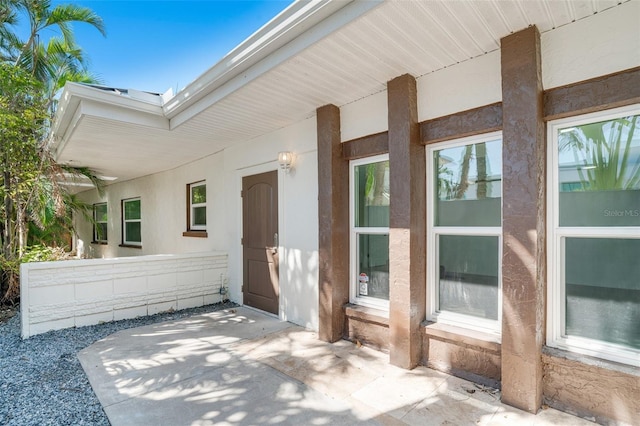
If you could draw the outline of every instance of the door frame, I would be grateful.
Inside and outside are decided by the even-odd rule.
[[[248,176],[275,171],[277,172],[278,199],[278,252],[280,256],[279,262],[280,266],[279,271],[279,285],[278,318],[286,321],[285,308],[286,292],[284,284],[287,282],[282,272],[286,263],[284,247],[286,240],[286,230],[284,224],[284,209],[283,209],[285,193],[284,192],[284,174],[276,160],[271,162],[265,163],[236,170],[236,193],[237,205],[236,210],[240,218],[237,222],[237,231],[238,239],[235,244],[237,257],[236,267],[238,272],[238,289],[240,290],[244,282],[243,253],[243,247],[239,240],[243,237],[243,200],[241,196],[243,178]],[[244,300],[242,300],[243,306],[254,309],[248,305],[244,305]],[[241,299],[243,299],[243,292],[239,291]],[[266,313],[268,316],[273,314]]]

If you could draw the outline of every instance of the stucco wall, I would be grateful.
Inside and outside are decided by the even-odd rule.
[[[635,425],[640,417],[640,370],[636,368],[591,358],[580,357],[557,350],[548,348],[543,355],[544,377],[543,381],[544,391],[544,403],[550,406],[579,416],[588,418],[601,424],[624,424]]]
[[[640,38],[637,34],[638,18],[640,14],[640,2],[632,1],[600,13],[585,20],[578,21],[541,34],[543,88],[548,89],[640,66]],[[485,55],[471,59],[417,78],[418,100],[418,121],[424,121],[501,101],[501,89],[500,51],[496,50]],[[388,127],[387,119],[386,90],[353,102],[341,107],[341,127],[343,141],[385,131]]]
[[[242,235],[242,201],[240,196],[242,177],[273,170],[278,170],[279,207],[280,283],[280,318],[314,330],[318,330],[318,234],[316,124],[314,117],[294,125],[224,150],[225,203],[227,207],[225,219],[226,240],[230,242],[229,261],[231,283],[242,283],[242,247],[239,242]],[[295,155],[293,169],[288,173],[278,169],[277,157],[279,151],[292,151]],[[241,285],[231,285],[232,300],[242,301]]]
[[[146,256],[124,258],[27,263],[21,265],[21,321],[23,338],[51,330],[96,324],[103,322],[150,315],[171,309],[177,310],[220,302],[223,298],[219,289],[227,283],[227,254],[210,252],[197,254]]]
[[[604,11],[585,20],[581,20],[545,33],[541,34],[543,83],[544,89],[549,89],[639,66],[640,62],[640,37],[637,33],[640,13],[640,1],[630,1],[621,5]]]
[[[79,239],[83,241],[86,255],[93,258],[105,258],[154,254],[188,253],[217,250],[229,253],[229,284],[231,300],[242,304],[242,247],[240,243],[242,235],[242,200],[240,196],[242,177],[272,170],[278,170],[279,202],[280,286],[280,315],[282,319],[313,329],[318,329],[318,269],[317,168],[315,119],[311,118],[295,125],[229,148],[223,151],[168,171],[124,182],[116,182],[107,186],[103,198],[94,190],[84,192],[79,196],[88,203],[108,202],[108,244],[91,244],[92,228],[90,223],[78,218]],[[207,187],[207,238],[186,237],[181,234],[186,230],[186,184],[206,179]],[[141,197],[142,233],[142,248],[121,247],[121,199]],[[294,167],[289,174],[278,169],[277,156],[279,151],[291,151],[295,153]]]
[[[180,253],[211,251],[228,251],[224,222],[225,218],[224,183],[222,179],[222,154],[218,153],[172,170],[124,182],[116,182],[107,186],[103,198],[94,190],[84,192],[79,196],[87,203],[107,202],[108,214],[108,244],[91,244],[92,236],[92,228],[90,223],[78,218],[79,239],[83,241],[85,254],[92,258],[106,258],[155,254]],[[207,228],[208,238],[183,237],[182,233],[186,230],[186,184],[206,180],[207,186]],[[122,242],[121,200],[135,197],[141,197],[142,235],[142,248],[119,247]]]
[[[542,34],[541,39],[543,88],[549,89],[633,68],[640,66],[640,39],[637,25],[640,14],[640,2],[628,2],[594,16]],[[584,357],[561,351],[554,351],[554,356],[544,355],[543,397],[546,404],[603,422],[616,421],[630,423],[638,417],[637,391],[638,383],[637,368],[614,368],[612,363],[591,363]],[[500,52],[496,51],[472,60],[417,78],[419,122],[502,101]],[[471,343],[461,330],[438,334],[427,327],[423,344],[424,362],[432,367],[486,383],[496,383],[502,379],[501,362],[502,347],[499,342],[476,336]],[[341,107],[341,120],[343,141],[362,137],[387,130],[387,117],[386,92],[381,92]],[[346,335],[352,340],[367,341],[380,327],[375,327],[354,315],[348,315]]]
[[[151,253],[182,253],[204,250],[224,250],[229,252],[229,280],[232,300],[242,302],[241,189],[242,177],[271,170],[277,170],[277,153],[286,149],[296,154],[295,169],[290,173],[278,172],[281,261],[280,266],[280,318],[314,329],[318,329],[318,228],[316,124],[314,117],[296,124],[250,141],[235,145],[219,153],[163,173],[113,185],[108,188],[110,223],[110,243],[106,246],[92,246],[91,254],[97,256],[127,256]],[[594,16],[541,34],[543,89],[548,89],[640,66],[640,39],[637,35],[637,18],[640,14],[640,2],[628,2]],[[423,121],[501,101],[502,93],[500,54],[499,50],[417,78],[418,121]],[[501,378],[499,349],[496,342],[485,343],[481,338],[471,344],[454,331],[445,337],[430,332],[425,339],[425,356],[439,368],[450,371],[463,370],[494,381]],[[345,141],[388,130],[387,91],[382,91],[340,107],[341,140]],[[203,179],[207,179],[209,237],[205,239],[182,237],[185,226],[185,184]],[[142,197],[143,233],[143,249],[120,248],[120,198]],[[346,334],[351,338],[386,327],[365,328],[365,321],[350,315]],[[587,404],[578,409],[588,411],[587,403],[551,393],[547,385],[544,398],[551,398],[559,405]],[[583,381],[608,386],[592,369]],[[81,229],[82,239],[90,241],[90,226],[86,224]],[[97,195],[93,192],[82,194],[89,202],[99,201]],[[384,347],[388,338],[385,334],[377,344]],[[547,369],[554,364],[546,360]]]

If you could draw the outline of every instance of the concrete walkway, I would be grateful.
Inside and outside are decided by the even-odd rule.
[[[79,352],[80,361],[112,425],[265,425],[269,424],[328,425],[370,424],[377,425],[593,425],[586,421],[549,408],[535,416],[501,404],[499,392],[423,367],[408,371],[388,365],[388,355],[344,341],[330,344],[319,341],[314,333],[247,308],[237,308],[118,332]]]

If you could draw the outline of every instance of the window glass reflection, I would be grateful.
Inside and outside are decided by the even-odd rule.
[[[560,129],[558,135],[559,220],[560,226],[640,226],[640,115],[632,116]]]
[[[435,196],[436,211],[435,226],[501,226],[502,161],[501,140],[493,141],[443,149],[434,152],[434,169],[437,175]]]
[[[389,160],[356,166],[354,175],[355,181],[355,227],[389,227],[389,204],[390,200],[389,187]]]

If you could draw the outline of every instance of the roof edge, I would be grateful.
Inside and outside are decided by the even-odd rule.
[[[351,9],[351,12],[346,13],[338,26],[345,24],[378,6],[384,0],[320,0],[308,1],[298,0],[291,5],[236,47],[213,66],[163,105],[165,115],[170,119],[180,115],[216,90],[245,73],[253,67],[322,22],[345,9]],[[327,25],[322,29],[314,32],[312,42],[318,41],[335,30],[336,25]],[[307,42],[304,46],[295,48],[293,54],[313,43]],[[175,126],[172,119],[172,129],[186,120],[179,119]],[[276,62],[262,72],[278,64]],[[244,79],[244,84],[248,83],[249,79]]]
[[[123,95],[117,91],[107,91],[103,89],[73,82],[66,82],[59,101],[53,124],[51,133],[54,139],[51,145],[55,146],[59,141],[67,133],[68,127],[73,122],[73,117],[81,101],[86,100],[95,101],[105,105],[121,107],[134,111],[164,117],[162,106],[162,95],[152,95],[152,94],[129,90],[134,96],[127,96]],[[137,96],[137,94],[142,94],[145,96]]]

